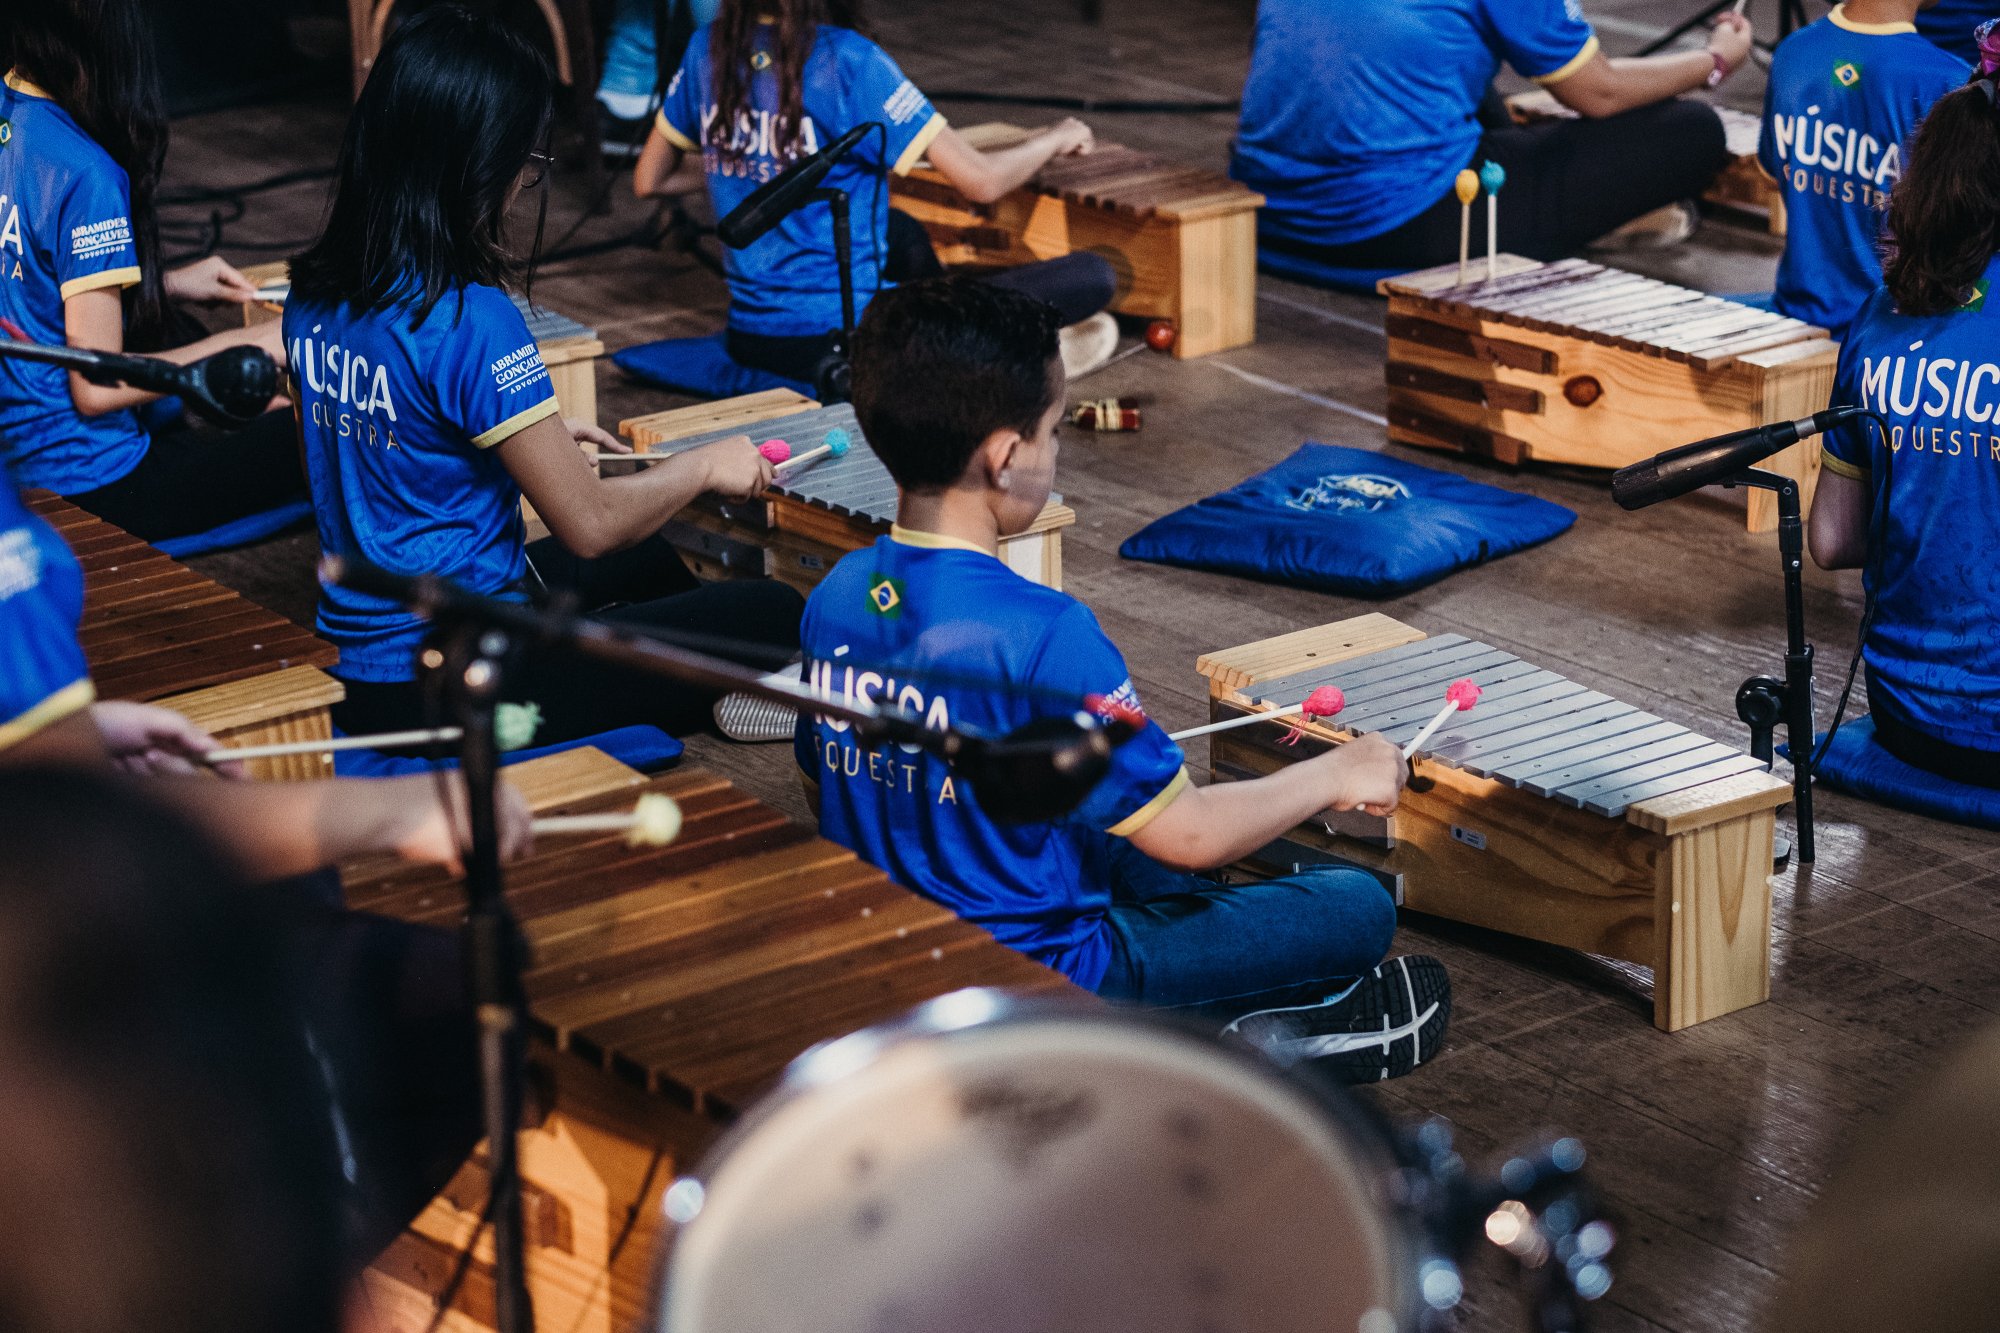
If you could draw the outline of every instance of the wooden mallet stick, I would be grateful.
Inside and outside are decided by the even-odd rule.
[[[630,845],[659,847],[671,844],[679,835],[683,822],[682,812],[676,801],[663,793],[647,793],[640,796],[631,812],[541,817],[534,820],[532,827],[537,836],[548,835],[611,832],[625,832]]]
[[[258,759],[338,752],[362,749],[391,749],[412,748],[458,741],[462,736],[461,728],[445,727],[329,739],[216,749],[202,755],[202,761],[209,765]]]
[[[1256,713],[1192,728],[1170,734],[1170,739],[1177,742],[1263,722],[1276,721],[1303,715],[1309,717],[1332,717],[1344,709],[1344,696],[1338,688],[1329,686],[1317,689],[1299,704],[1276,710]]]
[[[800,454],[774,460],[775,467],[790,468],[804,465],[826,455],[836,459],[843,457],[851,450],[851,438],[845,429],[836,427],[828,432],[822,444],[815,448]]]
[[[1483,163],[1479,172],[1479,180],[1487,192],[1487,281],[1492,282],[1497,276],[1497,196],[1506,180],[1506,172],[1498,163],[1489,160]]]
[[[1410,742],[1403,747],[1402,754],[1406,764],[1454,712],[1470,710],[1480,699],[1481,690],[1471,679],[1462,679],[1452,683],[1446,690],[1446,702],[1439,711]]]
[[[1472,205],[1480,189],[1479,175],[1469,168],[1458,173],[1455,182],[1455,193],[1461,205],[1461,237],[1459,251],[1458,285],[1465,286],[1470,252],[1470,234]]]

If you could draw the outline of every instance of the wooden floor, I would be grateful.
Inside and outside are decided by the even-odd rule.
[[[1783,1263],[1788,1238],[1847,1140],[2000,1006],[2000,839],[1823,794],[1817,865],[1778,877],[1772,1002],[1670,1037],[1649,1026],[1645,976],[1432,924],[1408,922],[1398,946],[1443,956],[1453,973],[1458,1011],[1447,1052],[1431,1066],[1373,1095],[1390,1114],[1449,1116],[1475,1156],[1549,1127],[1579,1134],[1622,1227],[1617,1283],[1600,1314],[1602,1329],[1751,1329]],[[1473,635],[1721,739],[1740,740],[1732,698],[1743,677],[1780,668],[1781,598],[1774,540],[1746,535],[1737,505],[1702,497],[1627,515],[1610,503],[1602,477],[1510,476],[1428,455],[1418,460],[1549,497],[1579,511],[1574,531],[1545,546],[1380,605],[1118,560],[1117,544],[1145,522],[1276,462],[1305,439],[1383,448],[1381,303],[1263,279],[1257,345],[1192,363],[1142,355],[1089,382],[1089,394],[1139,397],[1146,428],[1132,435],[1067,434],[1059,486],[1080,514],[1065,555],[1066,580],[1126,651],[1149,709],[1171,727],[1206,719],[1198,653],[1377,608],[1429,630]],[[1249,42],[1250,0],[1108,0],[1102,29],[1079,23],[1074,0],[912,0],[877,7],[878,35],[925,88],[1159,98],[1233,97],[1239,90]],[[629,250],[545,269],[536,296],[598,329],[611,347],[719,327],[723,286],[685,256]],[[236,184],[332,159],[345,108],[330,94],[177,124],[168,186]],[[1618,262],[1721,292],[1769,288],[1777,246],[1755,231],[1710,223],[1682,250]],[[195,563],[296,618],[311,614],[313,541],[304,537]],[[1232,116],[1096,116],[1105,137],[1221,167]],[[1808,571],[1809,625],[1822,648],[1824,710],[1850,651],[1861,598],[1858,578]],[[746,748],[696,740],[692,756],[792,812],[803,815],[786,746]],[[318,185],[260,194],[224,252],[258,260],[232,243],[297,241],[309,235],[323,198]],[[1609,49],[1624,52],[1697,5],[1618,0],[1589,6]],[[1474,1280],[1463,1328],[1518,1328],[1517,1306],[1490,1262]],[[624,384],[607,363],[599,382],[605,423],[676,402]],[[955,121],[1035,120],[1055,112],[942,102]],[[616,236],[645,214],[623,196],[581,238]],[[562,185],[551,209],[551,238],[566,230],[582,200]],[[1731,103],[1755,110],[1763,83],[1753,70],[1728,88]]]

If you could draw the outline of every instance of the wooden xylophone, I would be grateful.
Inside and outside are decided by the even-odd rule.
[[[1533,460],[1615,469],[1701,438],[1811,414],[1828,404],[1839,350],[1821,328],[1706,293],[1576,259],[1547,264],[1501,255],[1494,280],[1486,280],[1484,261],[1475,262],[1461,286],[1456,263],[1385,280],[1389,437],[1398,443],[1479,455],[1512,465]],[[1808,506],[1818,470],[1818,446],[1801,443],[1762,464],[1798,480]],[[1775,497],[1755,491],[1748,502],[1751,531],[1776,528]]]
[[[1307,740],[1286,747],[1283,726],[1244,727],[1211,738],[1211,765],[1217,781],[1263,775],[1363,731],[1406,744],[1436,712],[1448,681],[1471,677],[1485,692],[1475,709],[1452,717],[1419,753],[1415,771],[1435,785],[1409,791],[1388,822],[1347,816],[1302,825],[1287,841],[1373,866],[1401,879],[1403,904],[1414,910],[1652,968],[1655,1025],[1671,1031],[1762,1001],[1769,996],[1770,892],[1776,809],[1790,799],[1790,789],[1750,756],[1487,645],[1455,635],[1430,636],[1383,615],[1368,615],[1205,656],[1196,668],[1208,679],[1215,720],[1299,703],[1319,685],[1338,684],[1349,703],[1337,717],[1307,723]],[[1281,846],[1258,858],[1282,866],[1288,855]]]
[[[628,809],[640,792],[662,791],[681,803],[687,824],[668,849],[633,850],[617,833],[545,842],[533,857],[509,866],[506,892],[533,954],[524,980],[533,1022],[556,1059],[555,1113],[523,1139],[532,1289],[542,1327],[598,1333],[634,1327],[643,1312],[661,1190],[807,1047],[899,1014],[916,1004],[966,986],[997,986],[1027,993],[1077,993],[1069,983],[712,774],[687,770],[650,780],[586,748],[508,769],[538,811],[590,812]],[[383,1328],[422,1330],[462,1247],[474,1233],[485,1197],[482,1160],[478,1157],[374,1267],[368,1283]],[[463,890],[443,872],[376,861],[347,869],[349,905],[409,921],[455,926],[463,917]],[[490,1245],[476,1252],[478,1279],[462,1290],[446,1327],[463,1330],[490,1326]]]
[[[1256,214],[1264,198],[1213,170],[1172,162],[1101,141],[1090,154],[1053,160],[1029,185],[988,206],[970,203],[928,163],[891,182],[891,202],[923,223],[942,262],[949,266],[1013,267],[1080,251],[1099,253],[1112,262],[1120,279],[1112,308],[1121,314],[1170,320],[1178,329],[1175,356],[1198,356],[1250,343],[1255,339]],[[994,123],[960,129],[965,140],[981,148],[1003,148],[1032,133],[1017,126]]]
[[[789,390],[773,391],[627,420],[619,428],[640,452],[676,452],[742,433],[783,438],[797,455],[819,446],[832,429],[846,429],[854,447],[845,458],[823,458],[780,471],[767,499],[744,505],[699,501],[663,530],[703,577],[771,576],[809,592],[841,556],[872,543],[888,531],[896,516],[897,494],[894,480],[866,442],[850,405],[824,407]],[[1000,559],[1025,577],[1051,587],[1061,587],[1061,531],[1075,522],[1075,513],[1054,496],[1028,531],[1001,542]]]
[[[331,738],[330,706],[345,697],[342,685],[322,670],[336,662],[337,650],[307,631],[192,570],[110,524],[52,494],[33,490],[23,495],[28,507],[57,530],[84,568],[85,598],[80,638],[99,698],[160,704],[183,714],[231,747]],[[246,767],[256,779],[293,780],[326,776],[330,771],[330,754],[251,760]]]
[[[1765,173],[1758,159],[1762,126],[1759,116],[1718,105],[1714,109],[1723,123],[1730,162],[1701,195],[1706,202],[1761,218],[1773,236],[1786,235],[1787,217],[1783,186]],[[1518,94],[1508,99],[1508,110],[1517,123],[1576,118],[1577,113],[1560,103],[1551,92],[1539,89]]]

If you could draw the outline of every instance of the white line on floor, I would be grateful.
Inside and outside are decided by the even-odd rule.
[[[1310,303],[1283,296],[1269,291],[1260,290],[1257,298],[1305,314],[1320,320],[1373,335],[1379,338],[1386,336],[1382,324],[1340,314]]]
[[[1202,362],[1227,372],[1252,385],[1295,398],[1385,428],[1388,424],[1386,418],[1343,402],[1290,385],[1215,359],[1209,358]]]

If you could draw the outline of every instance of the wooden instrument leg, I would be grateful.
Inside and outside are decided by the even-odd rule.
[[[1196,219],[1183,219],[1178,227],[1179,273],[1176,293],[1178,337],[1173,350],[1177,358],[1197,357],[1253,343],[1256,330],[1256,210],[1244,210]]]
[[[1662,1030],[1675,1031],[1770,998],[1771,878],[1776,812],[1762,810],[1675,836],[1660,864],[1659,898],[1655,916],[1654,1022]]]

